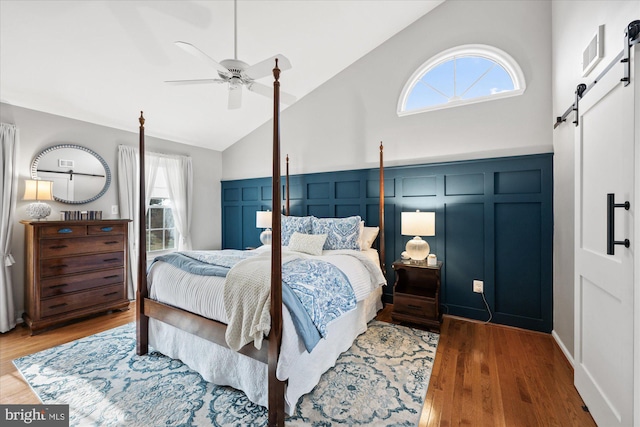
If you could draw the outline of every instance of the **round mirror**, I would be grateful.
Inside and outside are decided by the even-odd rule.
[[[31,178],[53,181],[53,198],[59,202],[71,204],[83,204],[96,200],[106,192],[111,182],[111,175],[109,167],[102,157],[88,148],[71,144],[62,144],[46,148],[35,157],[31,166]]]

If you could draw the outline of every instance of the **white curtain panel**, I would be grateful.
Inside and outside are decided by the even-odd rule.
[[[192,157],[178,156],[165,156],[164,163],[170,199],[172,200],[172,209],[175,225],[179,233],[178,250],[189,250],[192,248],[190,235],[192,211],[193,186]]]
[[[190,157],[180,156],[173,156],[148,152],[145,156],[145,206],[148,211],[150,200],[150,195],[154,187],[159,170],[164,169],[167,173],[167,179],[170,197],[174,204],[172,210],[176,227],[180,236],[178,243],[178,250],[186,250],[191,249],[190,229],[191,225],[192,186],[192,161]],[[128,295],[129,299],[135,299],[135,293],[137,288],[138,268],[139,198],[139,163],[138,148],[120,145],[118,149],[118,177],[119,201],[121,218],[133,219],[129,226],[129,278]]]
[[[10,267],[15,263],[14,259],[10,251],[16,200],[17,200],[16,152],[18,144],[19,132],[15,125],[0,123],[0,164],[2,168],[2,174],[0,174],[0,198],[2,202],[0,208],[0,332],[4,333],[14,328],[16,324],[15,310]]]
[[[135,292],[137,288],[138,279],[138,237],[139,223],[138,219],[139,215],[139,169],[138,150],[133,147],[120,145],[118,148],[118,200],[121,219],[132,219],[128,226],[129,231],[128,264],[128,298],[131,300],[135,299]]]

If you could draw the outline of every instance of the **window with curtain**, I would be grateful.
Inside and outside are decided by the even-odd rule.
[[[514,96],[524,93],[525,87],[524,75],[515,60],[505,52],[492,46],[482,45],[465,45],[444,51],[428,60],[416,71],[406,83],[399,100],[397,114],[401,116]]]
[[[176,229],[172,210],[174,205],[170,197],[166,181],[166,172],[164,166],[159,166],[155,181],[151,190],[149,208],[146,215],[146,242],[147,252],[153,253],[154,257],[160,253],[173,251],[177,248],[176,243],[179,233]]]

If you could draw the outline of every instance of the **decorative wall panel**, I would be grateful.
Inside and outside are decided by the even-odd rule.
[[[382,300],[392,303],[394,274],[390,266],[400,255],[411,236],[401,236],[400,212],[419,210],[436,212],[436,236],[424,237],[442,262],[442,312],[485,321],[489,316],[481,295],[472,292],[472,280],[483,280],[485,297],[494,316],[493,322],[547,332],[552,331],[552,259],[553,209],[552,154],[385,168],[385,226],[387,281]],[[326,217],[360,215],[369,226],[379,225],[378,210],[379,181],[377,168],[290,176],[291,215]],[[255,211],[271,208],[271,178],[222,181],[223,248],[240,248],[259,245],[260,229],[255,228]],[[247,200],[252,194],[260,195],[259,200]],[[254,192],[243,190],[249,188],[261,189]]]

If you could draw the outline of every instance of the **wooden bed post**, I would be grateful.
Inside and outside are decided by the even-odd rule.
[[[380,176],[379,199],[379,229],[380,237],[379,235],[380,257],[380,263],[383,274],[386,276],[385,253],[384,217],[385,213],[384,200],[385,195],[384,192],[384,176],[383,153],[383,144],[381,140],[380,145],[380,161],[379,172]]]
[[[273,70],[274,80],[274,111],[273,134],[273,146],[272,199],[273,203],[272,222],[271,269],[271,327],[268,338],[268,418],[269,426],[284,426],[284,401],[285,383],[279,380],[276,375],[282,337],[282,264],[281,229],[281,193],[279,119],[279,80],[280,70],[278,66],[278,58]]]
[[[148,325],[149,319],[144,313],[144,300],[147,296],[146,267],[146,208],[145,185],[145,157],[144,125],[145,121],[142,110],[139,120],[140,125],[139,138],[139,201],[138,242],[138,283],[136,295],[136,332],[137,336],[136,347],[136,351],[137,355],[143,355],[148,353]]]
[[[286,195],[285,193],[286,201],[286,206],[285,215],[289,216],[290,214],[290,202],[289,181],[289,157],[287,153],[286,158]]]

